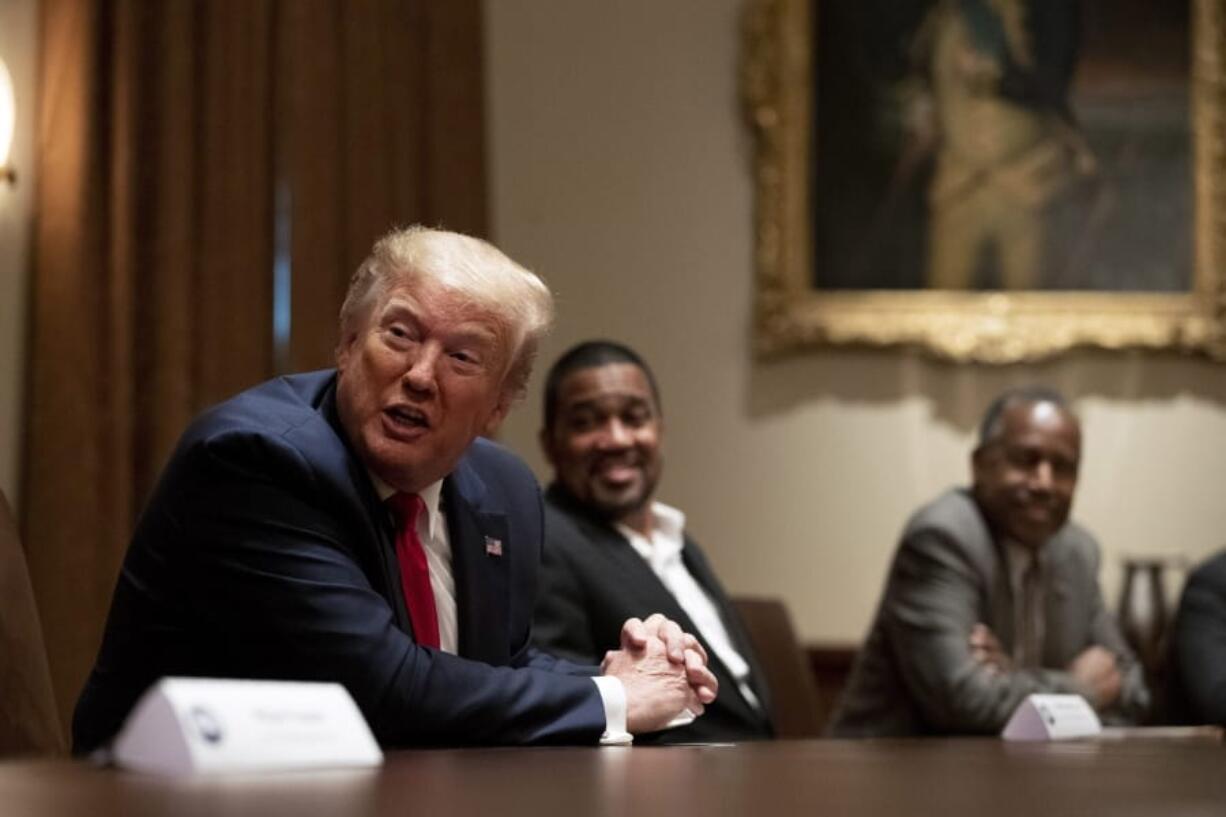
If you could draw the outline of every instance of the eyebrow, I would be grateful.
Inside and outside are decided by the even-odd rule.
[[[569,412],[604,408],[603,404],[613,400],[629,403],[627,407],[645,406],[652,409],[652,403],[646,396],[634,394],[632,395],[619,392],[609,393],[579,400],[565,404],[564,410]],[[623,408],[620,404],[617,408]]]
[[[444,337],[450,342],[488,344],[496,347],[500,340],[499,333],[485,322],[478,320],[469,320],[460,322],[446,332]],[[388,320],[405,317],[419,324],[424,323],[419,313],[411,302],[402,297],[390,299],[385,305],[379,321],[380,325]]]
[[[392,299],[385,303],[382,310],[379,315],[380,323],[390,318],[395,318],[403,316],[417,320],[418,316],[412,307],[402,300]]]

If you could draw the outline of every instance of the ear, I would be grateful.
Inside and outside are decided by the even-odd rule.
[[[990,453],[987,445],[981,444],[976,447],[973,451],[970,458],[970,469],[972,480],[972,484],[976,484],[980,482],[980,475],[989,465],[989,461]]]
[[[496,404],[491,410],[483,427],[482,436],[491,437],[495,435],[508,414],[516,396],[512,390],[503,389]]]
[[[335,359],[338,372],[344,372],[353,354],[354,347],[357,340],[357,332],[347,331],[342,337],[335,350]]]
[[[551,433],[549,429],[542,427],[538,433],[538,442],[543,455],[549,464],[556,469],[556,464],[553,450]]]

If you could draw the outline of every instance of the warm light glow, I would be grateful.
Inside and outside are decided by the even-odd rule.
[[[4,62],[0,59],[0,181],[11,181],[16,177],[10,164],[10,157],[16,118],[14,92],[11,77]]]

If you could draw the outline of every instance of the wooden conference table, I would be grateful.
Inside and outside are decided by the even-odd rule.
[[[1011,745],[991,738],[896,741],[798,741],[730,746],[430,750],[390,752],[382,769],[175,780],[138,775],[66,760],[0,763],[0,815],[204,815],[208,817],[296,815],[655,815],[902,815],[1110,815],[1205,815],[1226,813],[1226,748],[1219,743],[1140,740]]]

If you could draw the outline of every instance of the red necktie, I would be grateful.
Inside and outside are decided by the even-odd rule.
[[[396,536],[396,553],[400,568],[402,587],[411,620],[416,642],[421,645],[438,648],[440,643],[437,613],[425,551],[417,531],[417,521],[424,508],[424,503],[420,496],[415,494],[396,493],[388,501],[397,517],[399,526]]]

